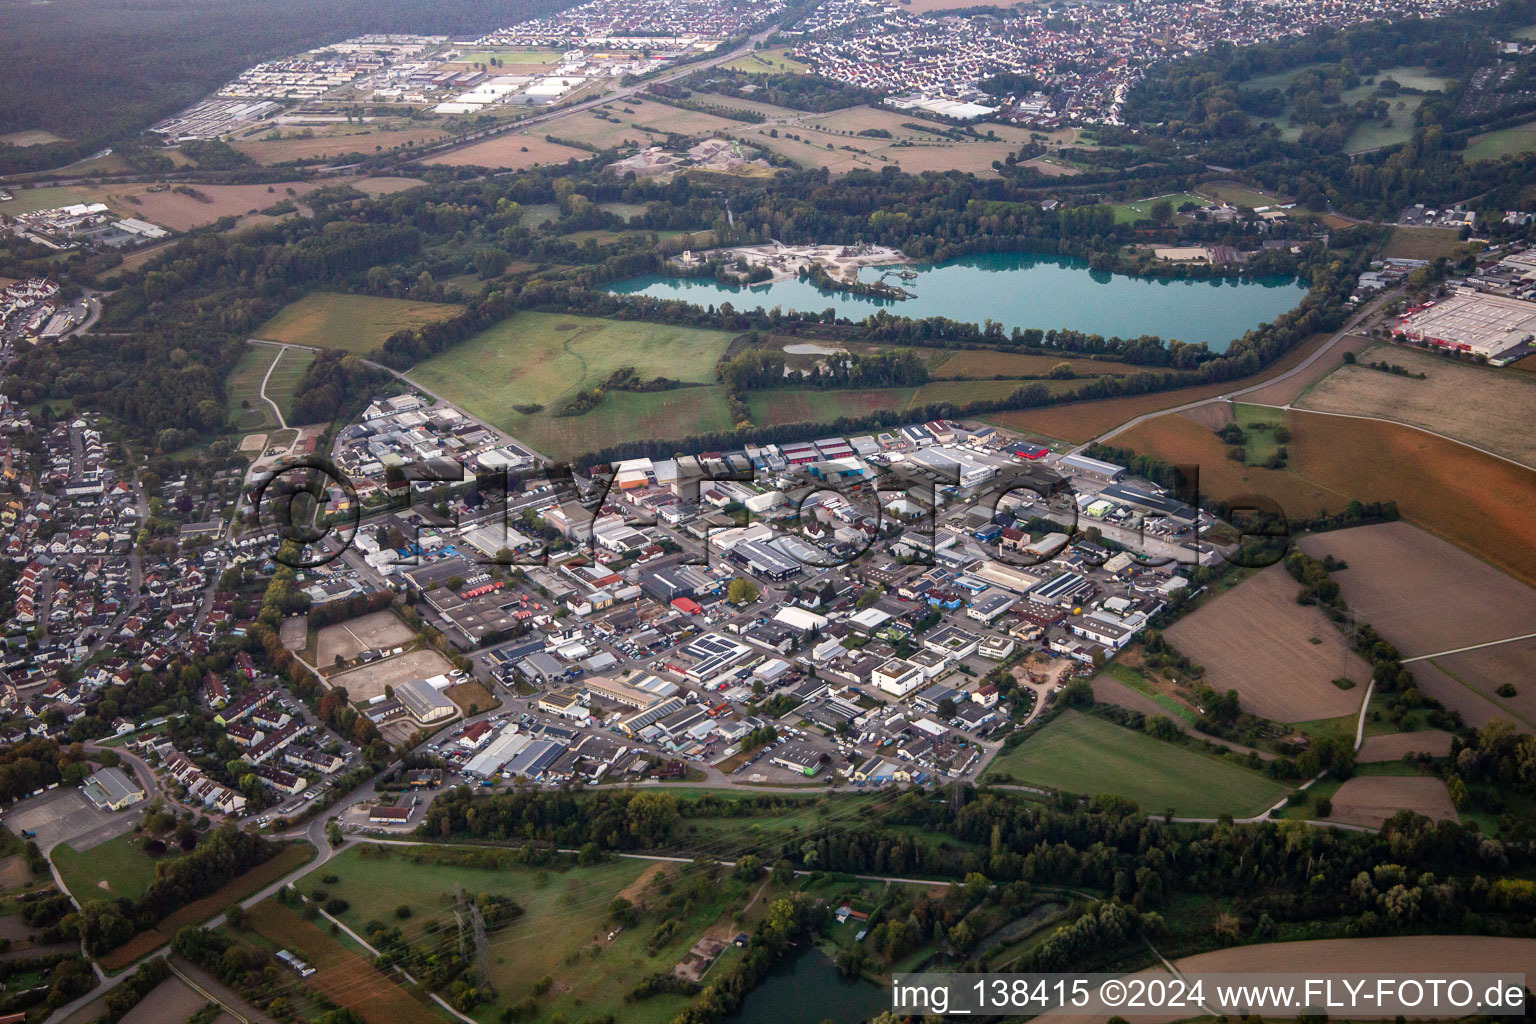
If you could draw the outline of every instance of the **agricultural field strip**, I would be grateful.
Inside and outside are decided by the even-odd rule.
[[[1264,407],[1299,412],[1307,414],[1385,423],[1399,426],[1433,436],[1439,439],[1459,445],[1522,469],[1536,471],[1536,467],[1487,449],[1473,443],[1421,426],[1386,417],[1326,411],[1292,405],[1282,406],[1265,406],[1260,403],[1248,403]]]
[[[1487,648],[1499,646],[1529,639],[1536,639],[1536,632],[1533,632],[1492,641],[1465,646],[1449,650],[1403,658],[1401,663],[1406,664]]]

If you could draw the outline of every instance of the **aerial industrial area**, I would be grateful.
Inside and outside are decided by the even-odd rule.
[[[113,6],[57,0],[8,12],[0,129],[0,1024],[912,1024],[951,1017],[1122,1020],[1113,985],[1208,985],[1193,1005],[1157,1004],[1158,1019],[1485,1019],[1523,1016],[1536,963],[1536,185],[1536,0],[1019,4],[934,0],[533,0],[514,11],[371,3]],[[1280,976],[1475,983],[1480,999],[1319,1006]]]

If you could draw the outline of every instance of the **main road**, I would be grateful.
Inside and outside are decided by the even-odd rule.
[[[1078,454],[1095,444],[1103,443],[1145,422],[1167,415],[1180,413],[1213,403],[1229,401],[1304,373],[1337,346],[1345,337],[1355,332],[1362,323],[1376,312],[1383,304],[1398,296],[1395,289],[1384,293],[1359,311],[1320,346],[1294,367],[1258,382],[1218,395],[1139,415],[1072,449],[1071,454]]]

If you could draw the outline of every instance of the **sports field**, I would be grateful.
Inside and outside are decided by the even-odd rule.
[[[462,305],[324,292],[314,292],[285,307],[254,333],[255,337],[318,348],[338,349],[364,356],[377,351],[386,339],[397,331],[448,319],[462,312]]]
[[[730,426],[723,394],[716,385],[649,392],[611,391],[585,415],[554,415],[582,390],[597,387],[621,368],[631,368],[644,381],[660,377],[713,385],[715,366],[733,337],[727,332],[638,322],[524,311],[412,368],[410,378],[479,417],[523,438],[551,455],[568,456],[636,437],[674,438]]]
[[[1148,813],[1160,813],[1171,807],[1181,816],[1214,817],[1226,812],[1243,818],[1261,813],[1286,795],[1287,786],[1213,756],[1069,710],[1012,750],[1001,755],[988,770],[988,776],[1004,771],[1022,784],[1047,787],[1084,795],[1114,794],[1134,801]]]

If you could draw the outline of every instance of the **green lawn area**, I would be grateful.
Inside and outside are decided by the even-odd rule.
[[[281,358],[268,379],[265,393],[283,412],[286,421],[289,417],[296,389],[315,358],[315,354],[305,349],[290,348],[282,350]]]
[[[565,457],[633,438],[673,438],[723,429],[731,426],[722,388],[714,384],[714,367],[733,337],[727,332],[627,321],[524,311],[413,368],[411,378],[475,415],[523,438],[550,455]],[[709,386],[650,392],[609,391],[598,405],[581,416],[554,415],[581,390],[596,387],[617,370],[631,366],[642,380],[664,376]],[[537,412],[520,412],[518,406],[543,405]]]
[[[458,305],[360,295],[315,292],[287,306],[254,333],[255,337],[320,348],[338,349],[365,356],[379,349],[385,340],[397,331],[451,318],[464,310]]]
[[[1138,220],[1151,219],[1153,206],[1160,200],[1168,200],[1176,213],[1185,203],[1193,203],[1198,206],[1211,206],[1211,201],[1192,193],[1182,192],[1156,196],[1133,202],[1117,204],[1112,207],[1116,224],[1133,223]]]
[[[273,429],[278,425],[270,407],[260,397],[261,384],[268,369],[283,351],[269,346],[248,345],[226,381],[226,407],[229,419],[236,431],[245,432]]]
[[[1285,414],[1283,410],[1261,406],[1238,404],[1233,409],[1237,425],[1244,429],[1245,437],[1246,465],[1252,466],[1261,465],[1275,453],[1281,445],[1276,439],[1275,429],[1285,426]]]
[[[1255,208],[1273,205],[1282,201],[1279,197],[1268,194],[1258,190],[1232,184],[1218,183],[1198,186],[1200,193],[1211,198],[1238,206],[1245,206]]]
[[[51,859],[72,895],[81,903],[94,899],[139,898],[154,879],[157,860],[144,852],[141,837],[131,833],[79,853],[66,843],[55,847],[51,854]]]
[[[1478,135],[1471,138],[1462,154],[1464,161],[1468,163],[1485,160],[1492,160],[1536,150],[1536,119],[1516,126]]]
[[[88,197],[83,190],[66,187],[48,187],[32,189],[22,189],[11,185],[6,189],[12,193],[13,199],[0,204],[0,214],[11,216],[80,203],[88,201]]]
[[[748,54],[724,65],[724,69],[757,74],[780,73],[808,73],[810,68],[799,61],[787,56],[787,47],[773,47]]]
[[[1226,812],[1241,817],[1261,813],[1285,795],[1288,787],[1223,759],[1183,746],[1162,742],[1142,733],[1069,710],[994,762],[987,775],[1005,772],[1021,783],[1086,795],[1114,794],[1134,801],[1149,813],[1160,813],[1171,807],[1181,816],[1214,817]]]
[[[662,923],[662,912],[653,910],[609,941],[613,925],[606,910],[613,899],[628,888],[633,903],[645,902],[646,881],[661,871],[676,875],[681,867],[623,858],[584,868],[569,867],[570,860],[545,868],[514,866],[492,870],[441,863],[433,852],[422,851],[422,864],[402,852],[382,860],[353,846],[304,879],[297,888],[306,893],[318,887],[351,903],[340,918],[361,934],[371,919],[399,926],[409,941],[421,938],[429,920],[453,926],[454,887],[461,885],[468,894],[493,893],[509,897],[526,911],[505,928],[490,934],[491,977],[499,997],[473,1014],[487,1024],[499,1020],[503,1009],[528,997],[541,977],[549,976],[554,982],[549,993],[539,998],[536,1020],[549,1020],[557,1012],[574,1021],[602,1019],[607,1013],[627,1024],[666,1024],[690,1001],[687,997],[664,994],[627,1005],[622,998],[644,976],[671,969],[699,936],[732,907],[746,904],[746,887],[723,873],[700,887],[689,908],[670,915],[680,918],[674,937],[649,956],[645,947]],[[409,919],[396,919],[395,908],[403,903],[412,909]],[[322,883],[320,875],[338,875],[336,884]]]
[[[546,65],[559,63],[563,56],[562,51],[553,48],[537,47],[490,47],[461,53],[457,60],[468,63],[489,63],[490,59],[495,58],[507,64],[539,64]]]
[[[769,427],[798,422],[826,422],[845,416],[855,417],[879,410],[902,409],[910,407],[917,388],[898,388],[854,390],[778,389],[751,393],[746,400],[754,422],[759,427]]]

